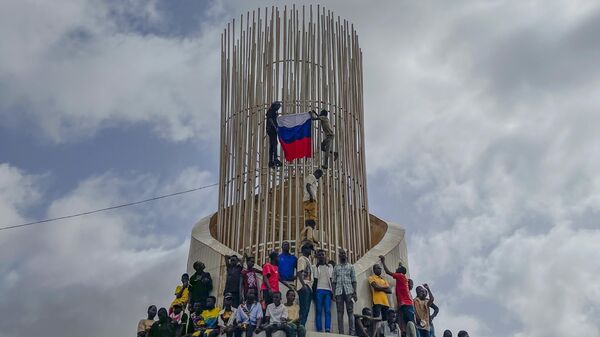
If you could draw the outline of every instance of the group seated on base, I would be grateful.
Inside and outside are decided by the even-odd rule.
[[[211,295],[213,287],[211,275],[205,271],[205,265],[199,261],[193,264],[195,272],[191,277],[187,274],[182,275],[180,284],[175,288],[175,298],[168,309],[150,305],[147,318],[139,321],[137,337],[217,337],[223,335],[227,337],[251,337],[264,331],[267,337],[280,330],[288,337],[305,337],[307,320],[312,302],[315,302],[315,327],[318,332],[331,332],[331,303],[335,302],[337,310],[338,334],[345,334],[344,312],[347,316],[348,334],[363,337],[435,337],[433,321],[439,311],[430,288],[427,284],[416,287],[416,297],[412,298],[413,281],[406,277],[407,269],[401,262],[393,273],[388,269],[384,257],[380,255],[380,263],[373,265],[373,273],[367,280],[370,287],[372,307],[362,309],[361,314],[354,314],[354,304],[357,300],[357,282],[354,267],[348,260],[346,251],[340,249],[337,262],[327,261],[325,251],[320,249],[314,254],[313,242],[303,242],[300,257],[290,254],[290,242],[283,242],[281,253],[271,252],[267,263],[259,270],[254,267],[254,257],[244,255],[243,261],[235,255],[225,257],[227,273],[223,298],[223,308],[218,307],[216,297]],[[279,283],[284,284],[288,289],[283,303]],[[395,295],[397,306],[392,308],[388,295]],[[383,271],[396,282],[394,288],[383,275]],[[457,337],[468,337],[468,333],[463,330],[458,333]],[[443,337],[452,337],[450,330],[444,330]],[[313,255],[317,258],[313,263]]]

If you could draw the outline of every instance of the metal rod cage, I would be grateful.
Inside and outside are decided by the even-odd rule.
[[[304,225],[302,201],[304,176],[321,166],[323,153],[319,150],[322,137],[318,124],[313,124],[312,137],[313,157],[284,163],[283,167],[269,169],[268,164],[268,138],[265,131],[265,111],[274,100],[284,101],[280,113],[290,114],[327,108],[335,134],[333,149],[339,152],[339,159],[331,164],[319,181],[317,200],[317,230],[320,246],[334,260],[337,248],[347,249],[350,261],[355,261],[371,248],[371,241],[366,182],[363,105],[362,51],[353,25],[321,7],[313,5],[280,9],[276,7],[254,10],[229,23],[221,36],[221,142],[218,212],[216,233],[218,240],[240,254],[247,253],[256,257],[257,261],[264,261],[271,250],[279,249],[283,241],[289,241],[294,252],[299,234]],[[284,157],[279,147],[279,157]]]

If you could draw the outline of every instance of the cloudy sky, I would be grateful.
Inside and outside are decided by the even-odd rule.
[[[364,51],[365,103],[370,211],[407,228],[412,277],[419,283],[429,282],[441,309],[436,328],[467,329],[472,336],[502,337],[600,336],[600,225],[600,95],[600,3],[593,1],[377,1],[337,1],[325,5],[356,24]],[[213,183],[217,178],[218,97],[220,32],[226,22],[249,9],[272,4],[259,1],[134,0],[82,1],[5,0],[0,3],[0,227],[102,207]],[[192,223],[216,209],[215,190],[207,190],[153,204],[0,233],[0,337],[132,336],[149,303],[168,304],[186,261]]]

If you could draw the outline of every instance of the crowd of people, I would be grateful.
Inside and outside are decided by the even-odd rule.
[[[284,332],[287,337],[304,337],[310,309],[314,302],[314,325],[317,332],[331,332],[331,307],[334,302],[337,309],[337,333],[363,337],[435,337],[433,320],[439,313],[431,288],[426,283],[415,288],[416,296],[412,297],[413,283],[406,275],[406,267],[400,263],[394,272],[389,269],[383,256],[372,268],[372,274],[367,281],[371,291],[371,306],[363,308],[359,315],[354,313],[354,305],[358,300],[356,275],[354,267],[348,260],[346,251],[339,250],[337,262],[327,260],[325,250],[315,248],[309,242],[301,246],[301,254],[297,256],[291,253],[289,242],[283,242],[281,253],[271,252],[261,269],[256,268],[254,257],[245,255],[241,258],[235,255],[226,257],[226,277],[221,308],[217,304],[217,298],[212,295],[213,282],[203,263],[198,261],[193,266],[195,272],[190,276],[184,273],[181,278],[181,284],[176,286],[173,300],[168,308],[149,307],[146,319],[139,320],[137,337],[179,337],[184,336],[223,337],[251,337],[264,331],[267,337],[278,331]],[[452,337],[452,331],[445,330],[442,337]],[[467,332],[459,331],[457,337],[469,337]],[[389,296],[395,296],[396,306],[390,300]],[[280,287],[281,283],[287,288],[284,293]],[[395,280],[395,286],[391,285],[390,280]]]

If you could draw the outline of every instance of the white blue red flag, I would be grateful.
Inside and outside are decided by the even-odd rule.
[[[285,156],[285,159],[289,162],[299,158],[312,157],[311,134],[312,126],[312,122],[310,113],[306,112],[305,113],[281,115],[277,116],[278,132],[279,140]]]

